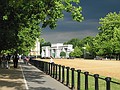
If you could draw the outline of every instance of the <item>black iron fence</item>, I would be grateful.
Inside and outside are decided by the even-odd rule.
[[[36,60],[30,60],[30,63],[35,66],[39,69],[43,71],[44,72],[57,80],[67,86],[73,90],[120,90],[120,83],[113,81],[112,80],[110,77],[100,77],[99,74],[95,74],[93,75],[88,73],[90,72],[83,72],[80,70],[75,70],[75,68],[73,68],[67,67],[52,63]]]

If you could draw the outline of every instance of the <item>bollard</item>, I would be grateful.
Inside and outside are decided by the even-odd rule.
[[[78,72],[77,77],[78,75],[77,80],[77,90],[80,90],[80,76],[81,70],[77,70],[77,74]]]
[[[73,90],[75,86],[74,85],[74,72],[75,68],[71,68],[72,72],[72,77],[71,88]]]
[[[88,78],[89,72],[84,72],[85,78],[85,90],[88,90]]]
[[[98,82],[99,74],[94,74],[95,82],[95,90],[99,90],[99,83]]]
[[[109,77],[107,77],[105,78],[106,82],[106,90],[110,90],[110,84],[111,78]]]
[[[61,65],[59,65],[59,80],[61,83]]]
[[[64,74],[65,76],[64,71],[65,66],[62,66],[62,83],[64,83]]]
[[[70,67],[66,67],[67,71],[66,78],[66,86],[69,86],[69,71]]]

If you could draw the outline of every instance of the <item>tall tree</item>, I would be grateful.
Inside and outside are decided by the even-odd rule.
[[[120,32],[120,13],[117,14],[115,11],[114,13],[110,13],[108,14],[103,18],[101,18],[99,23],[102,25],[99,27],[100,33],[96,36],[94,44],[96,48],[96,52],[102,54],[102,55],[107,54],[111,55],[112,54],[116,54],[116,55],[120,54],[120,49],[118,43],[120,43],[120,39],[119,41],[120,36],[118,36]]]
[[[22,52],[23,48],[26,48],[27,51],[32,47],[37,37],[38,39],[39,37],[40,31],[40,27],[37,27],[41,24],[42,24],[42,28],[44,28],[47,26],[48,26],[52,29],[54,29],[58,20],[59,19],[64,17],[64,11],[69,12],[70,12],[73,19],[79,22],[80,22],[85,18],[83,18],[81,13],[82,9],[78,4],[80,3],[80,0],[0,0],[0,38],[2,38],[2,40],[0,40],[0,44],[1,48],[0,47],[0,52],[3,50],[14,49],[21,50]],[[75,4],[76,2],[76,6]]]

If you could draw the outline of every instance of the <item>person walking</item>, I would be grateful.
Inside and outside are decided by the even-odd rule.
[[[53,58],[54,57],[50,56],[50,63],[54,63]]]
[[[2,62],[2,68],[6,68],[6,55],[4,53],[1,60]]]
[[[16,53],[13,60],[14,64],[14,68],[17,68],[18,67],[18,63],[19,57]]]
[[[7,63],[6,66],[9,70],[10,69],[10,65],[9,64],[11,56],[8,52],[8,55],[6,57],[7,62],[6,60]]]

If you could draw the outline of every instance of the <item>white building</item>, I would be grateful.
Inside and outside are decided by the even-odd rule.
[[[40,43],[38,39],[37,39],[35,44],[35,48],[33,49],[31,49],[30,54],[30,55],[38,57],[36,56],[40,56]]]
[[[60,55],[60,54],[63,50],[66,54],[66,58],[70,57],[69,56],[69,53],[73,51],[73,45],[69,44],[67,45],[63,45],[63,43],[58,43],[56,44],[51,44],[51,48],[50,46],[44,46],[42,47],[42,51],[41,56],[44,57],[50,57],[51,56],[55,58],[61,58]]]

